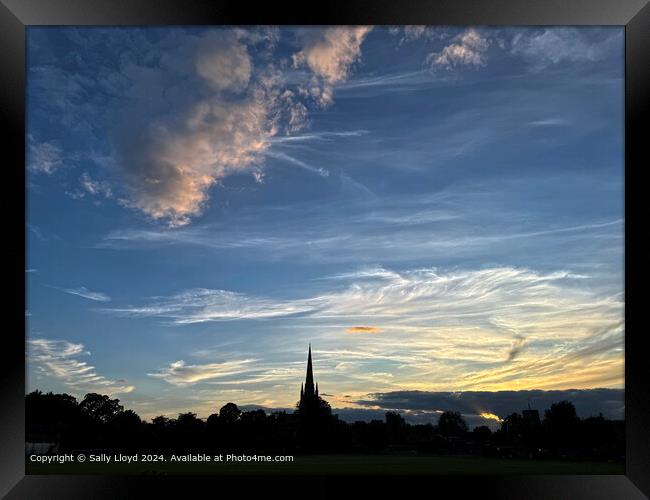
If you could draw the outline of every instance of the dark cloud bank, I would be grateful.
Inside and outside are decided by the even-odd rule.
[[[535,390],[484,392],[477,391],[453,392],[399,391],[369,394],[367,399],[359,400],[355,403],[368,408],[336,408],[332,410],[342,419],[349,422],[358,421],[369,421],[373,419],[383,419],[386,411],[393,410],[402,413],[409,422],[414,424],[418,423],[437,422],[440,411],[457,411],[463,414],[469,426],[488,425],[494,429],[500,424],[494,419],[481,417],[481,413],[490,413],[502,418],[514,412],[520,413],[529,406],[539,411],[542,419],[545,411],[554,403],[564,400],[569,400],[575,405],[578,415],[582,418],[601,414],[608,419],[624,419],[624,389],[610,389],[600,388],[584,390]]]

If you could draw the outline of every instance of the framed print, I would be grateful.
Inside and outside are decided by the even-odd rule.
[[[24,243],[23,291],[24,329],[10,328],[5,335],[2,493],[9,498],[110,498],[160,494],[177,496],[198,485],[211,489],[220,484],[283,489],[293,481],[327,485],[342,479],[382,484],[406,480],[457,494],[501,498],[643,498],[650,492],[646,347],[640,316],[645,270],[640,255],[641,168],[649,163],[641,126],[647,119],[650,9],[644,1],[443,3],[344,2],[322,13],[274,5],[255,8],[229,2],[2,1],[2,115],[10,133],[7,190],[25,210],[16,231]]]

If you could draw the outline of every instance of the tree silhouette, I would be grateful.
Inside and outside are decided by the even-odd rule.
[[[545,439],[550,446],[556,449],[573,447],[577,444],[579,420],[574,405],[568,401],[562,401],[552,404],[548,410],[546,410],[543,425],[545,433]]]
[[[551,405],[550,409],[545,411],[545,423],[548,425],[554,426],[558,428],[569,429],[577,425],[579,419],[578,419],[574,404],[565,400]]]
[[[537,418],[528,418],[531,413],[513,413],[504,418],[500,430],[493,433],[485,426],[476,427],[470,434],[461,413],[447,411],[441,414],[438,424],[411,425],[398,412],[387,412],[384,420],[349,423],[339,420],[325,400],[317,397],[304,399],[294,413],[282,411],[268,415],[262,409],[243,412],[233,403],[227,404],[203,421],[193,412],[180,413],[173,419],[160,415],[145,423],[133,410],[124,410],[117,399],[95,393],[87,394],[79,404],[73,396],[35,391],[25,396],[27,443],[56,443],[60,452],[76,450],[125,450],[160,453],[183,452],[245,452],[277,454],[324,453],[370,453],[415,451],[425,453],[462,453],[530,459],[540,457],[565,458],[580,460],[624,460],[625,450],[624,422],[605,419],[602,415],[580,419],[572,403],[563,400],[550,406],[541,424]]]
[[[79,405],[81,412],[89,417],[94,421],[100,423],[106,423],[110,421],[123,411],[123,406],[119,404],[119,399],[110,399],[109,396],[95,393],[89,393],[84,398]]]
[[[164,429],[168,427],[169,427],[171,420],[167,417],[160,415],[161,416],[154,417],[152,420],[152,425],[158,429]]]
[[[390,411],[385,413],[385,419],[388,442],[392,444],[403,442],[406,432],[406,422],[402,416],[399,413]]]
[[[489,427],[485,426],[479,426],[474,428],[472,434],[475,441],[480,442],[484,442],[490,439],[492,433]]]
[[[449,437],[458,437],[464,435],[467,431],[467,424],[459,412],[444,411],[440,416],[438,423],[438,431],[443,435]]]
[[[225,405],[219,410],[219,419],[226,425],[231,425],[238,421],[241,415],[241,411],[236,404],[230,402]]]

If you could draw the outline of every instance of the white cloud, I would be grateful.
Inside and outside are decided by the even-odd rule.
[[[79,361],[79,357],[91,355],[85,349],[83,344],[72,343],[65,340],[50,340],[42,338],[27,340],[28,360],[29,364],[47,376],[60,380],[77,394],[83,394],[91,392],[96,392],[109,395],[132,392],[135,388],[122,380],[114,380],[97,374],[94,367],[83,361]]]
[[[101,195],[109,199],[112,195],[112,191],[109,184],[105,181],[93,180],[87,172],[84,172],[80,178],[80,182],[82,186],[89,194],[94,195]]]
[[[314,167],[294,157],[282,152],[277,151],[272,153],[272,151],[267,153],[267,156],[278,159],[283,160],[299,167],[310,172],[315,173],[323,177],[327,177],[330,175],[329,171],[321,167]]]
[[[259,388],[261,384],[269,384],[270,387],[281,382],[294,380],[302,375],[304,367],[301,361],[298,366],[289,366],[285,363],[280,362],[270,363],[261,362],[257,359],[237,359],[218,363],[196,364],[188,364],[181,360],[170,363],[169,366],[153,373],[148,373],[150,377],[161,379],[170,384],[180,387],[186,387],[201,383],[217,386],[223,391],[232,386],[253,385]]]
[[[88,194],[95,196],[102,196],[107,199],[113,196],[112,188],[108,182],[93,179],[88,172],[83,172],[79,179],[79,183],[81,188],[67,194],[73,198],[78,199],[83,198]]]
[[[514,349],[523,348],[523,343],[511,344],[513,338],[561,338],[565,336],[587,336],[595,329],[616,323],[621,319],[622,305],[620,297],[602,296],[580,285],[580,277],[564,271],[544,274],[521,268],[502,267],[473,271],[440,272],[435,269],[417,269],[400,273],[382,268],[372,268],[334,277],[334,291],[304,298],[284,300],[250,296],[226,290],[194,289],[142,307],[107,309],[115,313],[133,316],[156,316],[168,318],[177,324],[183,324],[243,319],[255,319],[293,316],[319,318],[332,318],[347,321],[370,318],[382,329],[388,324],[401,328],[408,328],[415,325],[456,325],[461,321],[468,327],[473,326],[505,335],[507,341],[503,348],[505,358]],[[346,287],[338,290],[337,282],[347,283]]]
[[[228,361],[221,363],[216,363],[193,365],[188,365],[182,360],[172,362],[169,367],[154,373],[147,374],[155,378],[159,378],[173,385],[180,386],[185,386],[207,380],[216,379],[242,374],[250,369],[249,365],[256,360],[248,359],[242,360]]]
[[[504,267],[475,270],[416,269],[400,271],[377,267],[334,276],[316,283],[320,293],[311,291],[290,299],[254,296],[220,290],[200,289],[150,301],[142,306],[104,310],[129,317],[158,317],[177,325],[246,320],[246,332],[256,332],[254,342],[235,325],[218,324],[220,343],[184,354],[201,360],[171,363],[149,375],[181,388],[208,383],[220,398],[227,387],[251,387],[264,393],[277,390],[283,403],[292,404],[304,370],[304,348],[310,340],[318,353],[315,359],[320,386],[329,392],[356,394],[404,389],[447,391],[464,390],[557,389],[622,386],[623,380],[623,298],[569,272],[537,272],[523,268]]]
[[[199,289],[194,289],[178,294],[160,302],[142,307],[114,308],[107,310],[121,315],[138,317],[155,316],[170,318],[177,324],[201,323],[207,321],[224,321],[242,319],[259,319],[288,316],[313,311],[313,306],[310,299],[305,301],[279,302],[268,299],[251,297],[247,295],[225,290]]]
[[[287,213],[284,220],[285,230],[279,232],[258,222],[254,211],[232,219],[233,224],[203,224],[172,230],[162,229],[125,229],[111,232],[97,245],[101,248],[127,249],[170,245],[199,246],[216,250],[238,248],[246,250],[248,256],[263,255],[264,260],[300,259],[319,262],[373,263],[380,262],[391,263],[418,260],[444,259],[452,253],[457,256],[484,256],[486,252],[504,252],[502,257],[507,258],[514,242],[528,246],[533,246],[552,236],[568,240],[583,238],[593,243],[593,238],[621,238],[622,219],[561,227],[547,227],[531,231],[530,226],[512,223],[507,230],[498,225],[486,224],[470,234],[459,230],[456,221],[477,220],[488,214],[514,221],[517,215],[510,212],[500,213],[497,204],[476,202],[483,194],[472,190],[460,197],[441,194],[442,202],[422,205],[411,198],[413,204],[385,205],[369,213],[352,209],[343,217],[332,218],[328,215],[332,207],[320,205],[316,208],[304,208],[299,212]]]
[[[44,142],[36,143],[30,136],[28,152],[28,167],[30,171],[51,175],[63,165],[64,161],[63,150],[54,142]]]
[[[90,290],[83,286],[76,288],[66,288],[60,289],[67,293],[85,298],[90,300],[102,302],[107,302],[111,300],[111,299],[107,294]]]
[[[433,31],[433,28],[423,25],[408,25],[403,28],[404,35],[402,41],[411,41],[429,37]]]
[[[610,31],[596,32],[600,39],[593,39],[594,30],[585,30],[578,28],[556,27],[540,30],[519,32],[511,39],[511,53],[521,57],[529,63],[534,71],[543,69],[548,66],[562,62],[593,62],[602,60],[618,47],[622,49],[620,31]]]
[[[487,53],[490,43],[486,36],[485,36],[475,29],[471,28],[453,38],[453,43],[446,46],[439,52],[430,54],[426,59],[432,68],[441,67],[446,69],[450,69],[462,66],[471,66],[478,67],[486,65]]]
[[[567,120],[562,118],[547,118],[545,119],[535,120],[530,122],[529,125],[537,127],[563,126],[568,124]]]
[[[302,35],[303,48],[293,56],[294,67],[306,66],[311,70],[313,77],[308,87],[303,89],[304,93],[311,96],[322,106],[326,106],[332,103],[334,86],[343,82],[348,78],[352,66],[361,59],[361,45],[372,27],[367,26],[346,27],[342,26],[322,29],[314,29],[306,30]]]
[[[432,26],[422,25],[404,25],[406,26],[394,27],[389,28],[389,34],[396,36],[402,35],[399,42],[399,45],[423,39],[427,40],[436,39],[443,39],[449,36],[447,30]]]

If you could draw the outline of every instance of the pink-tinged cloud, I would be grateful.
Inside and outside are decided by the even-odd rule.
[[[357,334],[368,333],[372,334],[381,333],[382,329],[372,326],[354,326],[346,329],[346,332],[350,334]]]
[[[455,36],[454,42],[444,47],[440,52],[430,54],[427,60],[431,65],[432,68],[441,67],[448,69],[460,66],[472,66],[477,67],[486,65],[486,55],[489,44],[489,40],[475,29],[470,28],[456,37]]]
[[[295,67],[307,66],[313,75],[309,88],[303,89],[304,93],[310,95],[322,106],[330,105],[333,99],[333,87],[343,82],[348,78],[352,65],[361,59],[361,45],[368,33],[373,29],[369,26],[362,26],[346,27],[342,26],[328,28],[321,30],[309,30],[303,37],[304,45],[302,49],[293,56],[293,63]]]

